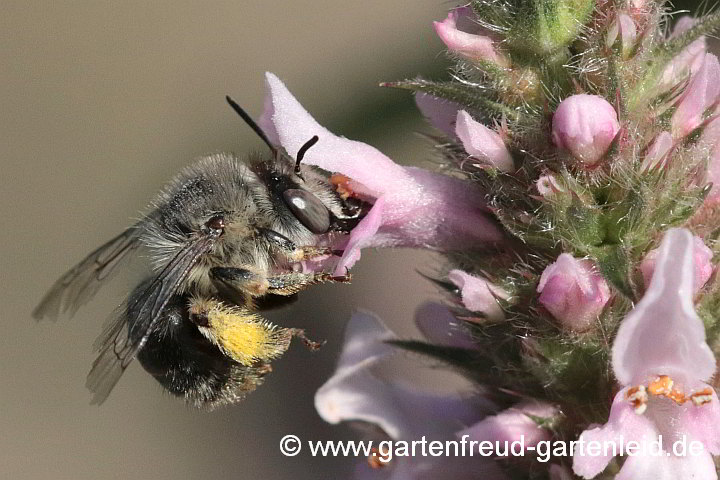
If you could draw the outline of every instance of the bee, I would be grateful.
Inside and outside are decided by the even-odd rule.
[[[348,234],[366,212],[366,206],[340,195],[324,171],[301,163],[304,155],[318,140],[317,135],[307,141],[293,159],[283,148],[272,144],[265,133],[239,105],[226,96],[228,102],[270,149],[270,154],[252,154],[243,159],[231,154],[208,155],[182,171],[159,193],[146,215],[120,234],[95,250],[58,280],[33,312],[34,318],[56,318],[62,313],[74,314],[78,308],[90,300],[121,263],[141,249],[147,250],[154,274],[139,284],[111,319],[95,345],[98,355],[87,378],[87,385],[93,394],[92,404],[102,404],[134,357],[170,393],[184,398],[189,404],[210,409],[238,401],[259,386],[271,368],[270,362],[284,353],[295,336],[312,349],[320,347],[299,329],[278,327],[259,316],[265,310],[292,302],[298,292],[313,284],[350,281],[350,274],[335,276],[324,271],[303,271],[304,262],[319,262],[340,254],[331,248],[341,236]]]

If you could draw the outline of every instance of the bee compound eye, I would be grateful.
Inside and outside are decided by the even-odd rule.
[[[329,229],[330,225],[330,213],[323,203],[314,195],[306,190],[298,189],[288,189],[283,192],[283,198],[288,207],[297,219],[309,230],[313,233],[318,234],[326,233]]]
[[[225,223],[223,215],[213,215],[205,224],[206,228],[212,233],[219,235],[223,233],[225,227]]]

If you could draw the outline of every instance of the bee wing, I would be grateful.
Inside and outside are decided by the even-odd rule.
[[[93,297],[103,283],[128,254],[139,246],[139,229],[137,225],[129,228],[94,251],[60,278],[43,298],[31,315],[38,320],[47,317],[55,319],[62,313],[69,312],[71,316],[83,305]]]
[[[199,237],[189,242],[148,285],[139,295],[134,295],[128,300],[127,307],[118,312],[96,343],[96,349],[99,353],[88,376],[86,386],[94,393],[91,404],[100,404],[104,402],[126,368],[145,343],[167,304],[178,290],[200,258],[212,248],[216,238],[208,235]],[[128,314],[134,317],[132,323],[127,320]]]

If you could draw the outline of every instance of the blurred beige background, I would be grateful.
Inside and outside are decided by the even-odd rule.
[[[313,339],[328,339],[328,345],[315,355],[296,347],[278,362],[264,386],[239,405],[213,413],[195,412],[169,396],[136,364],[130,368],[105,405],[92,408],[83,382],[94,356],[90,348],[107,315],[139,278],[137,274],[121,274],[72,320],[37,324],[29,317],[32,308],[56,278],[89,251],[124,228],[166,180],[195,157],[212,151],[246,151],[263,147],[224,103],[224,94],[230,94],[257,117],[262,109],[263,71],[275,71],[320,122],[336,132],[374,144],[401,163],[423,163],[426,144],[412,132],[426,129],[407,92],[379,89],[376,82],[442,71],[441,45],[432,32],[431,20],[443,18],[448,5],[439,0],[290,1],[200,2],[183,1],[51,2],[5,0],[0,21],[0,117],[2,176],[0,199],[3,227],[0,231],[2,285],[0,351],[0,479],[48,479],[341,478],[352,468],[352,459],[282,457],[277,442],[288,432],[306,439],[353,438],[348,428],[325,425],[313,411],[313,393],[333,371],[345,321],[358,306],[374,311],[409,335],[413,308],[424,298],[435,296],[433,288],[418,278],[415,268],[433,263],[427,255],[414,252],[365,252],[352,286],[323,286],[309,290],[294,307],[272,317],[279,324],[306,328]]]

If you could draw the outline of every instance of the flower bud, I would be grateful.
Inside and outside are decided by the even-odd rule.
[[[604,98],[594,95],[580,94],[568,97],[560,103],[553,117],[552,124],[552,140],[557,147],[569,151],[583,166],[590,167],[596,165],[606,154],[620,128],[615,110]]]
[[[510,296],[506,291],[485,279],[471,275],[461,270],[451,270],[448,275],[448,280],[458,287],[461,292],[461,298],[464,305],[469,311],[483,314],[488,319],[494,321],[499,321],[505,318],[503,310],[497,299],[506,299]]]
[[[540,294],[539,301],[563,327],[573,331],[585,331],[602,311],[610,297],[610,290],[603,276],[596,271],[594,264],[590,260],[578,259],[564,252],[558,258],[556,262],[548,266],[542,274],[537,289]]]
[[[706,246],[700,237],[694,235],[693,240],[693,264],[694,268],[693,287],[693,293],[697,293],[705,284],[712,274],[713,270],[712,260],[713,254],[712,250]],[[660,248],[656,248],[648,253],[642,261],[640,267],[645,284],[646,290],[649,286],[655,269],[656,260],[660,252]]]
[[[433,22],[437,34],[450,51],[472,60],[481,60],[491,62],[503,66],[509,66],[509,60],[496,52],[493,39],[489,36],[480,34],[484,31],[475,20],[474,14],[471,7],[459,7],[450,11],[446,19],[441,22]]]
[[[668,154],[672,148],[674,143],[672,136],[669,132],[660,132],[648,149],[642,164],[641,169],[644,173],[656,169],[665,168]]]
[[[476,121],[465,111],[462,110],[457,113],[456,128],[456,135],[461,141],[467,153],[474,157],[487,163],[493,167],[505,172],[510,172],[514,170],[514,166],[513,159],[506,147],[502,137],[497,133],[484,125]]]
[[[632,50],[637,36],[637,28],[632,18],[627,13],[619,13],[609,29],[606,37],[608,47],[612,47],[619,39],[621,51],[624,58],[627,58]]]
[[[565,189],[552,174],[547,174],[539,177],[536,183],[536,187],[541,196],[545,198],[548,198],[556,194],[565,192]]]

